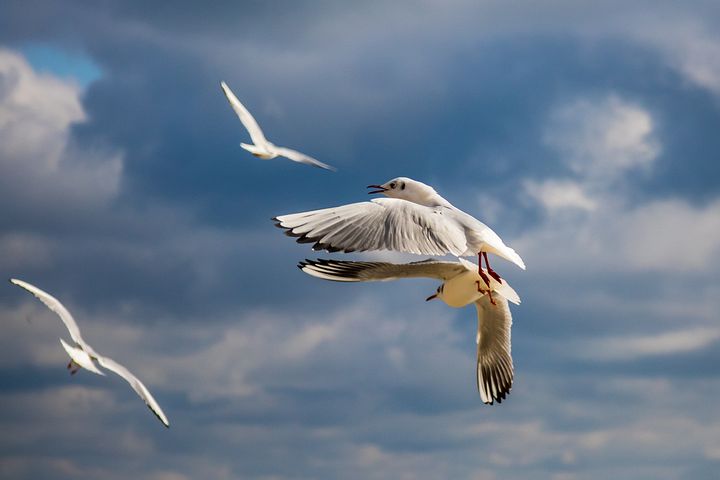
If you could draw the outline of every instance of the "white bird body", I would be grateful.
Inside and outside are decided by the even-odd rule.
[[[297,162],[333,171],[335,168],[303,153],[289,148],[278,146],[268,141],[255,119],[247,109],[234,94],[225,82],[221,82],[221,87],[229,103],[250,135],[253,144],[240,143],[241,147],[251,153],[255,156],[264,160],[269,160],[281,156]]]
[[[478,291],[477,282],[482,280],[477,272],[468,271],[450,279],[443,284],[443,294],[440,298],[448,305],[455,308],[460,308],[475,302],[486,293]]]
[[[105,374],[95,366],[91,356],[84,350],[80,348],[69,346],[61,337],[60,340],[61,344],[74,363],[83,368],[98,375],[105,376]]]
[[[75,364],[92,372],[104,376],[103,372],[96,367],[95,361],[101,366],[115,373],[128,382],[133,389],[143,400],[149,408],[165,426],[169,428],[169,422],[161,408],[142,382],[127,369],[110,358],[100,355],[83,339],[78,326],[71,314],[55,297],[35,286],[18,279],[10,279],[10,282],[28,291],[41,301],[51,310],[59,316],[67,328],[76,346],[68,345],[64,340],[60,339],[62,346]]]
[[[439,298],[449,306],[459,308],[475,302],[478,318],[476,364],[476,383],[482,402],[490,404],[503,401],[511,389],[514,373],[511,352],[511,333],[512,317],[507,300],[519,304],[521,299],[506,281],[500,282],[491,277],[489,289],[482,288],[485,284],[478,271],[478,265],[461,259],[457,262],[444,262],[431,259],[402,265],[383,262],[338,261],[330,260],[306,260],[298,265],[305,273],[322,279],[345,282],[378,281],[423,277],[440,279],[445,282],[427,300]],[[491,297],[489,290],[495,294]]]
[[[391,198],[382,198],[336,207],[279,216],[274,219],[278,227],[286,229],[286,234],[296,237],[301,244],[315,242],[313,249],[348,252],[357,251],[390,250],[426,255],[440,255],[451,254],[459,257],[477,255],[481,252],[493,253],[525,269],[525,264],[519,255],[511,248],[488,226],[454,206],[436,192],[432,187],[405,177],[400,177],[381,185],[370,185],[380,190],[369,193],[382,193]]]
[[[265,160],[269,160],[278,157],[277,153],[273,153],[270,149],[260,147],[252,144],[240,143],[240,146],[244,149],[248,151],[255,156],[261,159]],[[268,147],[271,145],[267,145]]]

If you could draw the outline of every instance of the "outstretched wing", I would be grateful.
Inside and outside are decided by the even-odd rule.
[[[68,310],[62,305],[60,301],[48,293],[33,285],[18,279],[10,279],[10,282],[28,291],[46,305],[49,309],[57,314],[62,320],[69,332],[74,342],[79,345],[90,354],[94,354],[94,350],[85,342],[81,334],[78,326],[74,319]]]
[[[337,169],[303,153],[289,148],[274,146],[273,149],[278,155],[285,157],[293,161],[313,166],[332,171],[337,171]]]
[[[383,262],[341,261],[319,259],[317,260],[306,260],[298,264],[299,268],[309,275],[328,280],[344,282],[380,281],[395,280],[401,278],[432,278],[446,280],[467,271],[462,264],[455,262],[445,262],[432,259],[404,264],[398,264]]]
[[[100,365],[115,373],[127,381],[133,389],[143,400],[150,409],[166,427],[169,427],[169,422],[159,405],[144,384],[126,368],[108,357],[99,356],[95,357]]]
[[[464,231],[459,224],[444,214],[446,207],[427,207],[399,199],[381,198],[366,202],[361,202],[337,207],[280,216],[274,218],[278,227],[286,229],[286,234],[297,238],[299,243],[315,243],[312,249],[345,252],[360,251],[389,250],[426,255],[443,255],[449,253],[458,256],[463,254],[467,249],[467,241]]]
[[[221,87],[227,99],[243,125],[247,130],[254,144],[261,147],[267,147],[268,142],[258,124],[254,118],[250,113],[234,94],[224,81],[221,83]]]
[[[494,295],[496,306],[492,304],[487,294],[475,302],[478,314],[477,347],[477,368],[476,372],[477,386],[482,401],[487,404],[500,403],[505,399],[512,386],[514,372],[511,354],[511,332],[512,318],[507,300],[500,295]]]

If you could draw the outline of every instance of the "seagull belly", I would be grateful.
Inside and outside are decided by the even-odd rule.
[[[264,160],[268,160],[277,157],[277,154],[266,149],[258,146],[249,144],[241,143],[241,147],[249,152],[253,155]]]
[[[442,299],[449,306],[457,308],[463,307],[474,302],[483,295],[478,290],[478,281],[483,282],[477,272],[469,271],[456,276],[444,283]]]
[[[103,375],[94,364],[89,354],[83,350],[79,348],[70,346],[61,339],[60,340],[61,344],[67,353],[74,362],[81,367],[87,370],[98,374]]]

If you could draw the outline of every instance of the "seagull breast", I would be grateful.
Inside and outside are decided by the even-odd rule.
[[[482,282],[481,278],[476,271],[467,271],[446,281],[443,288],[442,300],[449,306],[457,308],[463,307],[474,302],[483,295],[478,290],[477,281]]]

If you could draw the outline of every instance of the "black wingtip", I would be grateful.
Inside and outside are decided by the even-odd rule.
[[[295,238],[297,243],[301,244],[314,243],[314,245],[310,248],[315,251],[319,251],[323,250],[331,253],[340,252],[350,253],[358,250],[354,248],[346,248],[338,247],[318,241],[319,236],[309,237],[307,232],[301,233],[294,233],[294,227],[287,227],[276,221],[275,226],[284,230],[284,235]],[[273,218],[272,220],[277,220],[277,218]],[[363,249],[358,251],[364,251]]]

